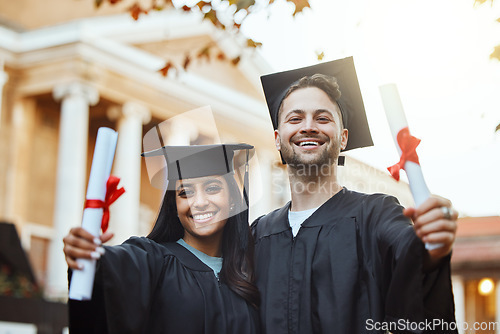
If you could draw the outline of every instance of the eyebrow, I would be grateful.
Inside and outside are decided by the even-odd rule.
[[[315,111],[315,115],[317,115],[322,113],[326,113],[333,117],[334,117],[334,113],[331,111],[327,109],[318,109]]]
[[[295,109],[290,111],[285,115],[284,116],[285,119],[289,117],[292,114],[304,114],[305,112],[303,110],[299,109]]]
[[[179,191],[183,188],[185,188],[190,186],[192,185],[188,184],[181,183],[177,188],[176,190]]]
[[[219,185],[223,185],[223,184],[220,180],[216,179],[210,179],[212,180],[207,180],[207,181],[203,183],[203,185],[207,185],[211,183],[218,183]]]
[[[210,179],[202,183],[205,186],[211,183],[218,183],[219,185],[223,185],[222,181],[221,181],[217,179]],[[177,191],[181,190],[183,188],[193,187],[193,184],[191,183],[186,183],[183,182],[177,187]]]
[[[285,119],[289,117],[289,116],[293,114],[297,114],[302,115],[306,113],[301,109],[290,110],[285,116],[284,114]],[[331,111],[327,109],[318,109],[314,111],[314,115],[317,115],[322,113],[326,113],[334,117],[334,113]]]

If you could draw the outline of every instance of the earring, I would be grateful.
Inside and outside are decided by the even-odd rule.
[[[233,203],[230,207],[230,211],[233,211],[234,209],[234,205]]]

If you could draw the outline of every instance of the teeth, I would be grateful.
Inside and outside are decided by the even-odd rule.
[[[302,142],[298,145],[301,146],[312,145],[317,146],[319,145],[318,142],[310,141],[305,141],[303,142]]]
[[[196,220],[202,220],[207,219],[213,216],[215,214],[213,213],[206,213],[208,214],[203,214],[193,215],[193,219]]]

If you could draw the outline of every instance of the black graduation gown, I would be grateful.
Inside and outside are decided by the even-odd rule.
[[[415,234],[410,220],[402,215],[402,208],[394,197],[380,194],[370,195],[353,192],[344,188],[314,212],[303,224],[294,239],[287,219],[290,204],[256,220],[251,226],[256,242],[256,266],[257,284],[262,296],[260,309],[263,332],[268,334],[339,333],[384,333],[386,328],[395,333],[403,333],[407,330],[412,333],[430,332],[445,333],[447,327],[429,327],[429,319],[441,319],[450,328],[454,328],[454,307],[450,275],[449,256],[436,270],[423,274],[422,266],[425,247]]]
[[[189,251],[177,243],[159,244],[149,239],[133,237],[119,246],[105,247],[106,252],[99,262],[91,301],[69,301],[69,319],[70,333],[115,333],[119,334],[132,333],[154,334],[159,333],[186,334],[232,334],[236,333],[249,334],[256,334],[260,331],[259,327],[258,311],[216,278],[212,270]]]

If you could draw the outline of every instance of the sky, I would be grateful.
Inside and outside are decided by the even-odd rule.
[[[353,55],[375,146],[353,151],[348,154],[382,170],[398,161],[399,157],[387,123],[378,88],[382,84],[393,83],[397,85],[411,133],[422,140],[417,150],[425,179],[431,192],[450,199],[462,216],[481,216],[500,215],[500,132],[495,133],[495,126],[500,123],[500,61],[488,59],[494,47],[500,43],[500,23],[496,22],[500,15],[500,3],[474,6],[474,0],[375,0],[311,0],[311,7],[292,19],[293,5],[278,0],[272,10],[255,15],[247,20],[243,27],[244,33],[254,39],[263,42],[261,53],[276,72],[318,63],[316,52],[324,51],[324,62]]]

